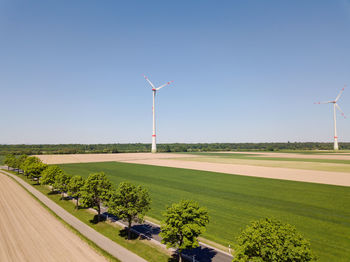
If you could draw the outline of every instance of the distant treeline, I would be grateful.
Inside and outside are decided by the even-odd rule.
[[[24,154],[28,155],[51,154],[66,154],[89,153],[115,153],[138,152],[150,152],[151,148],[151,144],[133,143],[135,144],[50,144],[28,145],[21,144],[19,145],[0,145],[0,155],[13,154],[19,155]],[[333,150],[333,143],[301,142],[289,142],[287,143],[204,143],[188,144],[184,143],[162,144],[157,144],[157,148],[158,152],[195,152],[218,151],[253,151],[257,150],[262,151],[297,150]],[[340,143],[340,148],[350,150],[350,143]]]

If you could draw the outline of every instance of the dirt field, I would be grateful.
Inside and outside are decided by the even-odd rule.
[[[153,159],[176,158],[180,158],[185,156],[182,154],[160,153],[155,154],[149,153],[119,153],[115,154],[78,154],[56,155],[35,155],[38,157],[45,163],[50,164],[76,163],[100,162],[115,161],[125,161],[138,160]],[[186,157],[193,157],[190,155],[186,155]]]
[[[67,228],[43,207],[27,192],[12,179],[1,173],[0,175],[0,261],[12,261],[16,262],[27,261],[99,261],[106,261],[105,258],[98,254],[89,246],[76,235]]]

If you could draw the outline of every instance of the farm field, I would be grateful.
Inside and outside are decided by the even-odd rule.
[[[0,261],[92,261],[107,261],[102,255],[98,254],[86,243],[66,227],[55,217],[47,210],[24,189],[9,177],[0,173],[0,205],[1,209],[0,218]]]
[[[167,153],[160,153],[156,154],[146,153],[130,153],[108,154],[87,154],[65,155],[39,155],[38,157],[44,162],[48,164],[81,163],[115,161],[129,163],[134,163],[190,169],[241,175],[259,177],[282,179],[295,181],[327,184],[345,186],[350,186],[350,178],[348,170],[348,159],[319,159],[315,157],[311,159],[305,158],[296,159],[287,157],[283,158],[270,157],[266,160],[265,154],[275,154],[267,152],[260,155],[256,153],[247,152],[245,153]],[[349,156],[340,155],[335,157],[349,158]],[[291,156],[291,154],[287,153],[283,156]],[[285,167],[281,167],[284,162]]]
[[[146,165],[114,162],[97,163],[61,164],[60,167],[68,173],[81,175],[87,177],[90,173],[104,171],[115,184],[127,180],[147,187],[150,191],[152,198],[152,209],[148,215],[158,220],[162,220],[162,214],[165,210],[165,206],[182,199],[195,199],[202,205],[208,208],[210,215],[210,223],[204,237],[226,246],[233,243],[234,238],[250,221],[264,217],[275,217],[292,224],[311,241],[313,249],[318,256],[320,261],[349,261],[350,245],[350,187],[346,187],[261,178],[194,170]]]
[[[326,171],[335,172],[350,172],[350,156],[346,156],[346,159],[336,159],[318,158],[321,156],[312,156],[315,158],[300,158],[282,157],[278,153],[278,157],[254,154],[222,153],[195,153],[199,157],[195,157],[191,152],[190,157],[179,158],[175,158],[178,160],[193,161],[215,163],[231,164],[246,165],[256,166],[273,167],[288,168],[310,170]],[[340,157],[344,157],[342,154]]]
[[[193,152],[189,153],[178,153],[183,155],[187,155],[191,157],[197,156],[198,157],[213,157],[235,159],[260,160],[288,161],[306,162],[325,163],[350,164],[350,154],[341,153],[337,154],[320,154],[284,153],[255,152]]]

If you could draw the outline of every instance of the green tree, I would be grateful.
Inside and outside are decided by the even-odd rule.
[[[23,170],[24,165],[25,161],[28,157],[27,155],[23,154],[24,155],[20,155],[17,160],[18,169],[22,169]]]
[[[250,261],[263,262],[263,261],[270,262],[293,262],[298,262],[315,261],[316,259],[310,248],[310,243],[302,235],[297,232],[295,227],[289,224],[285,224],[275,219],[266,218],[254,222],[249,226],[246,227],[237,238],[237,245],[233,262],[246,262]]]
[[[82,206],[96,208],[98,213],[98,223],[100,220],[101,208],[101,204],[108,201],[110,197],[112,188],[112,184],[103,171],[98,173],[94,173],[89,175],[84,184],[81,191],[81,198]]]
[[[183,261],[181,256],[183,249],[190,249],[195,248],[199,246],[197,237],[204,232],[206,226],[209,222],[208,212],[206,208],[200,207],[198,203],[190,200],[183,200],[178,203],[175,203],[170,206],[164,214],[165,218],[162,222],[161,227],[161,231],[160,236],[163,238],[162,241],[168,248],[170,247],[177,248],[179,256],[179,261]]]
[[[151,201],[148,190],[139,186],[134,185],[128,182],[121,182],[118,187],[115,193],[111,195],[109,203],[109,207],[108,211],[113,214],[124,220],[127,220],[128,224],[128,239],[130,239],[131,233],[131,229],[132,221],[142,222],[145,214],[150,208]]]
[[[27,157],[23,164],[23,169],[26,175],[28,175],[32,178],[37,178],[39,182],[39,177],[40,177],[43,170],[47,168],[47,165],[43,163],[42,162],[39,158],[35,157]]]
[[[51,186],[51,191],[54,191],[56,188],[54,186],[56,179],[55,177],[58,175],[63,174],[63,170],[57,166],[55,165],[51,165],[53,166],[50,166],[43,171],[41,175],[40,182],[43,185],[47,185]]]
[[[68,184],[71,178],[71,176],[66,174],[63,172],[58,174],[55,177],[55,181],[53,185],[53,187],[59,191],[60,191],[61,195],[61,201],[64,197],[64,192],[65,194],[68,190]]]
[[[76,199],[76,209],[78,209],[79,205],[79,199],[81,195],[81,190],[84,185],[84,179],[80,176],[76,175],[71,178],[68,184],[68,194],[72,197]]]
[[[16,164],[16,158],[13,154],[9,154],[5,156],[4,163],[7,167],[9,171],[10,166],[12,168],[14,168],[14,167]]]
[[[11,167],[15,169],[16,171],[17,169],[17,173],[19,173],[20,163],[19,164],[19,160],[15,155],[12,160],[12,164],[11,162],[12,166]]]

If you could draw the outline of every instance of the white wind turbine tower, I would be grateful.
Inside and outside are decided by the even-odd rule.
[[[173,81],[168,82],[163,85],[162,85],[157,88],[153,85],[153,83],[147,78],[149,77],[144,76],[144,77],[148,82],[151,85],[153,93],[153,104],[152,108],[153,120],[153,124],[152,141],[152,147],[151,151],[152,153],[156,153],[156,133],[155,116],[155,102],[156,92],[160,89],[172,83]]]
[[[341,96],[346,86],[343,87],[337,97],[332,101],[322,102],[318,102],[314,104],[326,104],[331,103],[333,104],[333,108],[334,112],[333,111],[334,117],[334,150],[338,150],[339,149],[338,144],[338,140],[336,124],[336,109],[338,109],[341,113],[341,114],[345,119],[346,117],[341,109],[337,103],[337,102]]]

